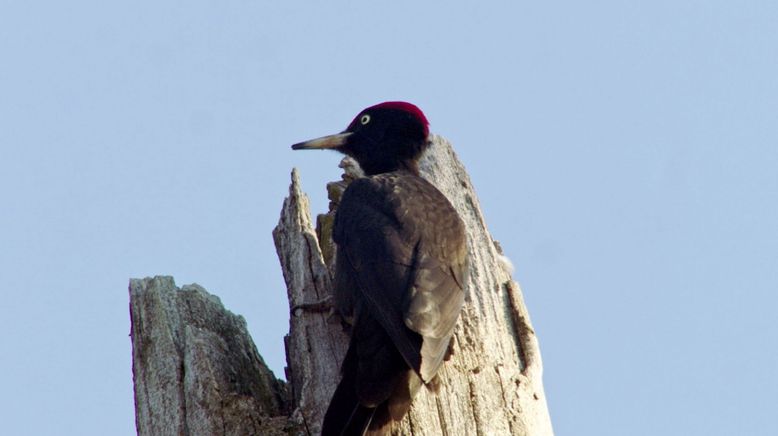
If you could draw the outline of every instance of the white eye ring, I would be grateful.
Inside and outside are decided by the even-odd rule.
[[[368,124],[369,123],[371,118],[369,114],[364,114],[360,119],[361,124],[364,125]]]

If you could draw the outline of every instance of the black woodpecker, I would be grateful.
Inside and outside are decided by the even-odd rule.
[[[392,422],[403,419],[421,385],[432,381],[447,355],[454,328],[464,301],[468,270],[467,244],[464,225],[454,208],[441,192],[419,175],[418,159],[429,144],[428,120],[416,106],[405,102],[385,102],[360,111],[344,132],[292,145],[292,149],[332,149],[353,157],[367,176],[353,181],[344,192],[335,219],[333,238],[337,245],[335,283],[335,306],[340,315],[352,324],[350,344],[341,368],[342,378],[332,398],[323,422],[322,435],[383,435],[389,432]]]

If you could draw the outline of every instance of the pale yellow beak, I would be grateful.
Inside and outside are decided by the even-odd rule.
[[[353,134],[352,132],[342,132],[344,133],[335,134],[322,137],[299,143],[292,145],[292,150],[321,149],[338,149],[346,144],[347,138]]]

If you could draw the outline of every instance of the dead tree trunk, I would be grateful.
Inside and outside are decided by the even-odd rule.
[[[218,299],[196,284],[178,289],[170,276],[130,280],[131,337],[133,348],[133,374],[137,433],[143,436],[172,435],[285,435],[287,402],[286,386],[274,377],[258,353],[247,331],[244,319],[227,311]]]
[[[541,380],[542,367],[538,345],[518,284],[512,280],[509,263],[488,231],[469,177],[447,141],[439,136],[434,136],[432,145],[421,162],[421,174],[438,187],[450,200],[466,224],[471,262],[466,304],[455,332],[454,356],[441,368],[441,389],[437,395],[423,389],[415,399],[411,411],[394,433],[404,435],[552,435],[552,430]],[[320,301],[331,294],[330,278],[334,252],[330,236],[333,216],[343,189],[356,174],[355,164],[347,158],[342,166],[346,171],[343,181],[329,184],[330,212],[319,216],[316,231],[312,225],[307,198],[301,189],[298,172],[293,171],[289,197],[285,200],[280,221],[273,233],[286,282],[291,310],[290,333],[286,338],[289,381],[293,392],[294,419],[311,434],[317,434],[329,399],[340,377],[338,366],[346,350],[347,340],[339,323],[327,313],[293,310],[296,306]]]
[[[327,185],[331,203],[329,214],[319,216],[316,231],[311,221],[307,197],[302,192],[297,172],[293,170],[289,196],[284,202],[280,221],[273,233],[287,288],[291,314],[289,335],[285,338],[288,364],[286,376],[292,393],[267,369],[247,332],[243,318],[226,311],[217,298],[195,284],[178,289],[169,276],[130,281],[130,304],[136,419],[138,435],[317,435],[329,400],[340,377],[339,369],[348,341],[336,317],[308,310],[294,310],[297,305],[318,302],[331,295],[331,280],[334,248],[330,237],[333,217],[341,194],[358,170],[353,162],[345,161],[345,180]],[[471,261],[466,304],[455,331],[454,356],[442,366],[440,389],[437,395],[422,389],[415,399],[410,412],[393,433],[404,435],[553,435],[541,379],[542,369],[538,347],[518,285],[511,279],[509,264],[488,232],[470,181],[448,142],[437,135],[421,164],[422,174],[447,196],[466,223]]]

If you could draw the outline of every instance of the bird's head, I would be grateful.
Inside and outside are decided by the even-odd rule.
[[[332,149],[353,157],[367,175],[373,175],[403,169],[418,173],[417,161],[428,144],[428,122],[422,111],[414,105],[406,102],[385,102],[367,108],[361,111],[343,132],[292,145],[293,150],[316,149]]]

